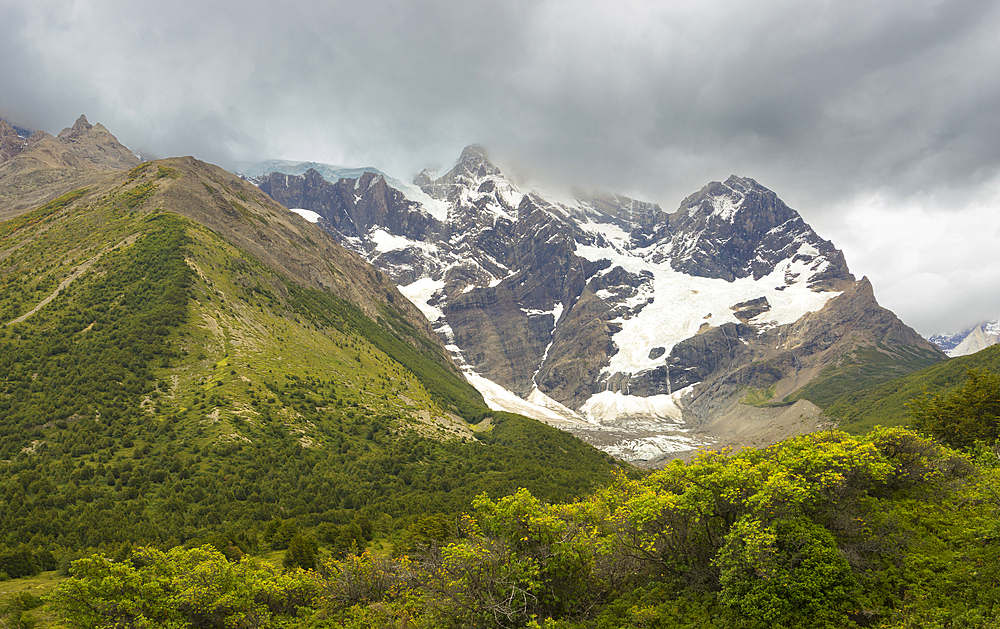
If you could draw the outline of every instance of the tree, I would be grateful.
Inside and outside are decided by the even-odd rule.
[[[744,518],[733,527],[717,560],[720,567],[721,600],[741,616],[746,626],[767,628],[777,626],[816,627],[842,627],[847,625],[847,612],[851,607],[850,593],[854,578],[849,563],[838,549],[835,538],[829,531],[805,518],[799,517],[767,526],[752,518]]]
[[[985,370],[970,369],[963,384],[945,395],[925,393],[908,404],[913,425],[917,429],[956,448],[970,448],[978,442],[995,443],[1000,435],[1000,376]]]
[[[313,537],[296,533],[289,543],[288,548],[283,560],[283,564],[286,569],[300,568],[307,569],[312,569],[315,567],[318,550],[318,545],[316,541]]]

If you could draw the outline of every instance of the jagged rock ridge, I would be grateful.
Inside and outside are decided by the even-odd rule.
[[[109,174],[134,167],[140,163],[140,159],[124,146],[101,124],[91,125],[82,114],[72,127],[66,128],[54,137],[40,130],[25,140],[10,124],[0,121],[0,220],[5,220],[27,208],[36,207],[46,200],[87,184],[103,173]]]

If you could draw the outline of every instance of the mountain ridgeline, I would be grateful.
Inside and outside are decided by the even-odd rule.
[[[454,167],[440,176],[420,172],[412,187],[398,186],[374,169],[330,182],[318,170],[264,173],[252,179],[261,189],[286,206],[317,212],[319,225],[385,273],[423,311],[465,372],[495,408],[513,408],[562,427],[622,458],[655,460],[708,443],[742,445],[781,438],[772,427],[793,417],[805,430],[817,428],[821,407],[845,389],[882,381],[939,362],[945,355],[877,303],[870,282],[852,276],[841,252],[814,232],[795,211],[754,180],[737,176],[710,184],[683,200],[675,213],[664,212],[658,205],[614,195],[578,194],[571,200],[516,186],[476,145],[466,148]],[[284,171],[302,170],[292,163],[283,163]]]
[[[133,544],[176,545],[210,541],[228,552],[246,553],[286,547],[297,534],[336,553],[365,546],[373,537],[393,538],[403,546],[433,530],[446,530],[477,494],[504,495],[525,486],[553,501],[582,496],[610,477],[615,461],[562,431],[523,417],[491,410],[461,374],[421,314],[382,273],[330,240],[323,232],[234,175],[189,157],[124,165],[116,160],[82,168],[85,155],[114,153],[114,143],[78,121],[80,156],[38,169],[46,142],[29,143],[0,166],[32,194],[61,194],[25,212],[3,207],[12,217],[0,224],[0,500],[0,571],[12,577],[52,568],[92,548],[125,554]],[[71,129],[54,141],[70,152],[78,149]],[[87,184],[62,193],[67,183]],[[16,554],[26,561],[3,563]]]

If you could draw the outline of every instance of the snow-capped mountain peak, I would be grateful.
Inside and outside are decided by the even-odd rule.
[[[573,431],[628,429],[609,451],[632,457],[696,442],[684,432],[682,417],[733,368],[776,355],[789,356],[758,378],[793,378],[805,359],[788,348],[806,343],[812,352],[830,345],[786,330],[827,307],[846,290],[857,304],[875,300],[851,275],[840,251],[818,235],[774,193],[750,178],[732,176],[723,183],[713,182],[686,198],[672,215],[653,204],[611,194],[556,194],[518,188],[488,157],[483,147],[469,146],[450,170],[435,178],[425,170],[412,180],[426,198],[448,209],[433,211],[410,195],[395,192],[393,179],[369,172],[328,182],[308,172],[296,178],[273,174],[260,179],[263,190],[287,206],[312,210],[322,215],[321,225],[388,275],[425,314],[477,386],[496,404],[522,412],[536,404],[540,420],[568,422]],[[638,425],[650,438],[634,436]]]

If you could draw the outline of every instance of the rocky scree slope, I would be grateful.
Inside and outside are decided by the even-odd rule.
[[[740,402],[750,396],[757,406],[793,402],[806,385],[845,379],[867,360],[856,348],[875,347],[897,371],[918,368],[943,357],[939,351],[877,304],[869,281],[853,277],[840,250],[817,234],[774,193],[750,178],[732,176],[724,182],[713,182],[686,198],[675,212],[622,196],[578,194],[569,199],[514,185],[478,146],[469,146],[451,169],[438,177],[423,171],[414,180],[424,194],[447,207],[446,215],[373,172],[329,182],[315,170],[296,176],[274,172],[253,179],[262,189],[283,205],[317,212],[319,225],[386,273],[424,313],[472,380],[493,406],[517,409],[565,428],[629,460],[652,459],[727,438],[749,413]],[[819,409],[804,400],[797,402],[804,429],[815,428]]]

